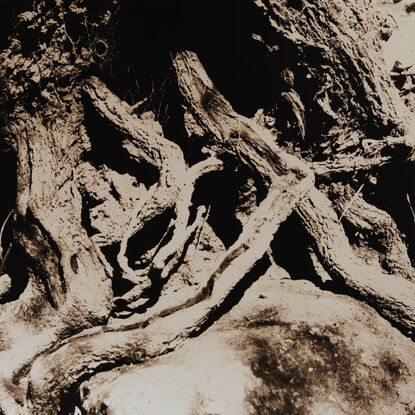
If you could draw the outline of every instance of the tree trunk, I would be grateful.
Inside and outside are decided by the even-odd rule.
[[[203,14],[192,2],[66,1],[5,2],[11,35],[3,44],[1,71],[2,158],[12,160],[9,175],[17,174],[16,188],[6,192],[14,211],[6,221],[10,206],[3,207],[0,291],[1,368],[0,407],[4,414],[42,414],[69,413],[73,408],[73,396],[80,383],[97,372],[128,363],[139,363],[170,351],[207,328],[241,297],[248,283],[258,277],[272,254],[269,248],[281,223],[291,216],[299,218],[316,267],[324,270],[333,281],[326,287],[353,295],[371,306],[409,337],[415,327],[415,301],[414,270],[415,228],[411,201],[415,195],[409,187],[393,188],[399,168],[413,177],[412,159],[414,139],[410,115],[390,81],[381,56],[381,20],[374,6],[365,1],[275,0],[214,1],[203,4]],[[194,288],[187,289],[182,277],[190,278]],[[226,197],[217,193],[218,185],[226,189]],[[195,273],[202,252],[205,260]]]

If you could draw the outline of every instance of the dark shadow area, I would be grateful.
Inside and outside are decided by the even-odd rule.
[[[10,275],[11,279],[11,288],[9,292],[1,298],[0,304],[2,304],[17,300],[22,293],[25,289],[27,285],[29,277],[29,269],[34,266],[34,263],[28,260],[27,255],[24,249],[17,245],[13,245],[7,260],[5,271]]]
[[[123,56],[127,56],[137,76],[141,93],[150,95],[166,78],[171,69],[171,61],[170,54],[177,50],[190,49],[197,53],[216,86],[232,104],[237,112],[251,117],[259,107],[267,107],[273,102],[280,83],[279,71],[286,66],[293,66],[298,59],[296,49],[281,37],[277,40],[274,32],[263,34],[267,27],[267,19],[257,7],[248,1],[220,0],[198,3],[188,0],[175,1],[157,0],[145,3],[128,0],[123,3],[120,14],[121,43],[125,49]],[[261,33],[263,37],[272,36],[273,43],[279,41],[280,53],[270,54],[266,47],[252,37],[252,33]]]
[[[144,268],[148,265],[148,261],[152,259],[147,257],[147,260],[143,260],[143,255],[150,250],[160,244],[160,246],[166,243],[169,239],[171,232],[168,232],[168,227],[173,215],[172,209],[168,209],[156,217],[145,224],[142,229],[130,238],[127,245],[126,255],[130,268],[135,269]]]
[[[118,85],[123,85],[125,95],[135,101],[149,96],[151,105],[162,125],[168,128],[166,135],[171,140],[187,136],[182,129],[183,123],[180,112],[180,96],[174,85],[174,74],[171,63],[171,55],[180,50],[192,50],[196,52],[216,87],[232,105],[236,112],[251,118],[260,107],[270,111],[278,100],[280,92],[284,89],[284,82],[281,77],[283,70],[289,68],[294,74],[294,90],[298,92],[305,107],[306,142],[309,147],[313,144],[317,150],[321,135],[329,130],[335,121],[326,115],[315,102],[314,97],[321,87],[320,76],[310,76],[310,67],[316,72],[325,64],[329,64],[321,49],[313,46],[304,46],[301,52],[295,44],[270,26],[267,16],[252,2],[245,0],[215,0],[200,3],[189,0],[156,0],[145,4],[131,0],[126,0],[120,11],[120,44],[123,49],[121,54],[127,61],[128,73],[116,75]],[[341,98],[333,97],[331,104],[334,112],[344,104]],[[296,9],[296,1],[290,6]],[[165,86],[170,84],[167,94]],[[280,112],[280,119],[286,117]]]
[[[82,192],[82,202],[81,219],[81,223],[82,227],[86,230],[88,236],[90,237],[100,232],[99,230],[92,226],[90,215],[90,210],[102,203],[101,202],[93,198],[90,193],[86,192]]]
[[[309,237],[296,214],[292,214],[280,226],[271,244],[272,253],[277,264],[286,270],[294,280],[303,279],[310,280],[320,287],[321,283],[321,279],[315,272],[308,248],[311,242]]]
[[[119,265],[117,258],[118,252],[119,254],[120,244],[116,242],[115,244],[106,246],[100,248],[103,254],[113,269],[113,274],[111,279],[113,292],[115,297],[124,295],[127,292],[131,290],[134,286],[132,282],[122,277],[122,271]]]
[[[16,154],[12,152],[4,152],[0,151],[0,177],[2,177],[2,193],[0,205],[0,228],[3,228],[0,243],[2,250],[2,254],[0,257],[0,276],[6,273],[13,276],[11,290],[8,294],[2,297],[2,303],[14,300],[18,297],[25,287],[27,282],[26,272],[20,267],[24,253],[19,250],[13,242],[14,238],[14,227],[12,210],[15,208],[17,189],[17,161]]]
[[[25,10],[30,6],[31,2],[30,0],[0,0],[0,50],[4,49],[7,45],[8,36],[11,34],[13,28],[14,20],[17,15]]]
[[[2,186],[0,208],[0,227],[2,226],[6,218],[10,212],[15,206],[16,201],[17,175],[17,161],[16,154],[12,152],[4,152],[0,151],[0,176],[2,179]],[[3,237],[3,243],[11,240],[12,229],[11,225],[12,221],[10,217],[9,220],[5,227]]]
[[[395,222],[408,248],[408,253],[413,265],[415,265],[415,192],[414,188],[415,178],[415,170],[412,164],[404,163],[397,165],[384,166],[379,172],[376,189],[371,195],[368,195],[368,202],[389,213]]]
[[[159,173],[156,168],[148,164],[134,160],[127,151],[122,146],[122,141],[126,138],[114,128],[111,127],[105,120],[98,116],[89,103],[85,103],[85,123],[92,148],[90,152],[84,156],[89,161],[95,165],[105,165],[121,174],[128,174],[138,179],[138,181],[143,183],[148,187],[158,181],[159,177]]]
[[[191,334],[190,337],[196,337],[202,333],[213,324],[232,309],[240,301],[247,290],[256,281],[266,272],[270,265],[269,257],[266,255],[259,259],[248,273],[244,275],[235,286],[233,290],[229,293],[220,306],[216,308],[216,309],[196,331]]]
[[[209,214],[207,221],[214,231],[224,244],[226,248],[230,247],[237,239],[242,230],[242,226],[239,220],[235,216],[235,211],[239,201],[238,192],[243,181],[240,175],[232,169],[225,172],[215,172],[205,175],[198,180],[192,200],[194,205],[203,205],[210,207]]]

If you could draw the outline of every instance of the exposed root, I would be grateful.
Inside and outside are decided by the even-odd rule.
[[[301,162],[281,151],[267,134],[248,120],[236,114],[222,96],[212,88],[210,92],[220,105],[206,104],[206,98],[196,97],[194,109],[199,116],[204,127],[211,127],[215,130],[207,131],[211,138],[214,131],[217,138],[224,138],[231,143],[224,146],[224,151],[240,156],[248,164],[261,173],[268,185],[268,194],[247,221],[238,239],[226,252],[218,263],[216,271],[211,274],[207,284],[192,298],[186,302],[155,313],[151,309],[142,317],[143,321],[134,325],[119,326],[115,328],[101,328],[67,340],[56,348],[42,354],[35,362],[30,370],[29,406],[34,414],[54,414],[59,407],[60,399],[82,380],[101,370],[124,363],[139,362],[167,352],[180,345],[187,337],[206,328],[235,289],[239,287],[243,278],[265,254],[280,223],[285,220],[299,202],[313,186],[313,176]],[[197,91],[197,85],[210,81],[195,54],[184,52],[177,55],[175,63],[179,77],[182,64],[192,72],[192,76],[180,79],[182,89]],[[160,255],[160,259],[167,258],[183,243],[183,238],[177,238],[174,243]],[[194,174],[204,171],[200,164]],[[182,211],[183,218],[188,216],[187,212]],[[180,218],[182,227],[186,220]]]
[[[127,246],[129,239],[133,236],[135,228],[137,227],[137,222],[139,215],[143,208],[148,202],[152,197],[158,185],[153,185],[151,187],[143,198],[141,198],[134,208],[130,218],[128,228],[123,237],[120,244],[120,249],[117,258],[118,263],[123,272],[123,277],[137,283],[139,282],[137,273],[132,269],[130,267],[128,263],[128,259],[126,256]]]
[[[352,197],[350,186],[332,186],[331,192],[335,197],[333,202],[337,212],[344,211],[343,218],[351,224],[356,231],[361,233],[371,239],[366,242],[370,245],[375,245],[375,249],[380,253],[380,264],[384,267],[387,272],[409,279],[414,279],[415,275],[415,271],[413,268],[405,245],[401,238],[399,230],[390,215],[383,211],[368,203],[359,195]],[[353,199],[353,203],[349,202]],[[344,206],[348,206],[347,210]]]
[[[297,203],[313,185],[309,176],[284,189],[271,188],[269,194],[249,220],[240,236],[233,246],[228,249],[215,272],[211,276],[207,285],[190,301],[166,310],[140,323],[123,327],[118,327],[115,331],[104,328],[97,330],[90,335],[86,332],[81,336],[75,337],[64,342],[57,348],[43,353],[35,362],[30,370],[29,406],[33,414],[54,414],[58,410],[61,396],[71,391],[75,385],[101,370],[121,364],[141,362],[172,350],[180,345],[190,336],[205,327],[231,294],[237,288],[244,276],[264,255],[280,223],[290,214]]]
[[[372,306],[383,316],[394,324],[410,334],[415,330],[415,286],[413,282],[398,276],[379,272],[368,265],[355,255],[332,207],[329,200],[318,190],[314,189],[309,193],[309,197],[302,200],[297,207],[297,211],[305,228],[313,239],[314,247],[322,264],[335,282],[346,288]]]
[[[155,122],[148,120],[141,120],[131,113],[131,107],[117,97],[101,82],[96,78],[91,78],[86,82],[85,89],[93,106],[100,115],[124,136],[121,145],[130,155],[132,159],[138,162],[145,162],[155,167],[159,172],[159,179],[156,187],[151,190],[151,196],[142,203],[141,209],[136,208],[132,215],[127,240],[143,228],[145,224],[174,205],[186,178],[186,166],[182,151],[179,146],[163,137]],[[120,259],[128,273],[130,268],[123,261],[124,252],[121,252]]]
[[[311,165],[316,176],[325,176],[335,174],[354,173],[360,171],[369,171],[394,162],[399,160],[404,161],[412,161],[415,146],[413,140],[413,132],[410,135],[396,138],[392,137],[382,140],[363,140],[362,145],[363,149],[349,155],[343,155],[334,159],[322,162],[315,162]]]
[[[168,244],[161,248],[154,258],[153,265],[155,269],[162,271],[162,279],[166,278],[171,269],[175,266],[178,258],[182,252],[185,244],[188,240],[190,236],[196,230],[194,225],[199,222],[197,217],[189,231],[186,230],[190,214],[189,208],[191,205],[191,200],[196,180],[203,176],[204,174],[222,169],[222,162],[215,158],[211,157],[198,163],[190,168],[187,174],[187,178],[176,202],[176,215],[175,226],[172,237]],[[172,256],[176,257],[176,261],[169,261]],[[170,262],[168,267],[167,262]]]
[[[259,127],[255,122],[236,113],[231,106],[214,86],[204,69],[195,53],[188,51],[176,53],[173,59],[179,87],[183,97],[186,112],[185,121],[188,133],[202,136],[209,146],[215,149],[217,154],[224,153],[230,154],[259,173],[266,184],[270,185],[272,181],[278,181],[287,174],[295,180],[310,173],[303,163],[294,157],[286,153],[276,145],[270,132]]]
[[[173,229],[171,239],[162,247],[157,246],[149,261],[149,265],[142,270],[134,271],[128,266],[128,261],[125,255],[128,240],[131,236],[132,227],[130,226],[121,243],[120,250],[117,258],[120,265],[125,273],[125,277],[130,279],[138,285],[121,297],[117,299],[118,305],[125,303],[129,304],[127,308],[131,310],[143,305],[146,300],[142,300],[137,303],[145,289],[149,288],[149,284],[143,283],[139,278],[146,278],[151,271],[151,280],[156,280],[163,283],[167,280],[170,274],[179,263],[185,246],[194,235],[204,212],[204,207],[198,207],[196,218],[191,225],[188,225],[190,214],[191,199],[192,197],[196,180],[205,174],[222,168],[222,162],[215,158],[211,157],[192,166],[187,172],[183,181],[181,189],[175,203],[175,219],[170,222],[168,230]],[[145,202],[139,204],[134,213],[141,211]],[[129,278],[130,275],[134,276]]]

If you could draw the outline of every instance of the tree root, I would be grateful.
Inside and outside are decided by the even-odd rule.
[[[349,155],[343,155],[332,160],[328,160],[323,162],[316,162],[312,163],[313,170],[316,176],[329,176],[335,174],[355,173],[359,171],[370,171],[391,163],[396,162],[400,160],[404,162],[413,161],[415,149],[414,138],[414,131],[406,136],[400,137],[391,137],[381,140],[362,140],[363,149]]]
[[[398,276],[409,279],[414,279],[415,275],[415,271],[412,266],[405,244],[402,240],[400,233],[395,223],[389,214],[368,203],[359,195],[353,197],[350,186],[333,185],[329,192],[335,196],[333,203],[337,212],[343,212],[344,219],[357,231],[370,238],[369,245],[375,245],[380,257],[380,263],[388,273],[392,273]]]
[[[150,274],[152,279],[157,281],[159,285],[163,285],[167,280],[173,270],[178,266],[185,247],[194,236],[204,214],[206,209],[202,206],[198,206],[196,217],[192,224],[188,225],[190,214],[191,199],[193,194],[195,182],[205,174],[214,171],[220,170],[223,166],[221,161],[213,157],[209,157],[193,166],[187,171],[185,180],[175,203],[176,218],[170,222],[168,229],[173,228],[171,239],[162,247],[157,247],[152,257],[148,266],[139,272],[135,272],[136,277],[141,276],[145,278]],[[118,305],[125,304],[120,308],[132,311],[143,306],[147,301],[143,299],[137,303],[141,296],[145,287],[138,285],[121,297],[116,299]],[[125,248],[122,243],[120,253],[125,252]],[[118,259],[121,266],[120,258],[119,254]]]
[[[155,167],[159,172],[159,181],[148,193],[149,197],[136,207],[132,214],[128,231],[123,240],[122,247],[118,259],[128,277],[134,279],[135,272],[129,268],[125,255],[126,241],[141,230],[146,223],[175,205],[180,189],[185,185],[186,171],[186,166],[183,153],[179,146],[163,137],[154,122],[147,120],[141,120],[131,113],[131,107],[117,97],[101,82],[96,78],[91,78],[86,82],[85,90],[95,110],[108,122],[125,137],[120,145],[129,153],[131,158],[139,162],[145,162]]]
[[[147,320],[132,326],[117,327],[113,330],[101,328],[88,335],[77,336],[64,342],[55,349],[45,352],[34,363],[30,372],[29,407],[35,414],[40,413],[44,414],[53,413],[59,407],[60,397],[71,390],[80,380],[108,367],[123,363],[138,362],[167,352],[178,346],[189,336],[205,328],[230,295],[240,284],[243,278],[265,254],[279,225],[291,212],[313,185],[313,176],[301,162],[281,151],[267,134],[243,117],[235,113],[221,95],[215,90],[215,96],[223,105],[204,112],[200,99],[195,101],[198,105],[196,109],[206,122],[205,126],[214,126],[221,136],[229,137],[232,141],[230,146],[224,145],[224,151],[240,155],[246,163],[257,169],[268,183],[268,195],[249,218],[236,242],[227,251],[219,262],[216,270],[210,277],[206,286],[194,297],[184,303],[164,310],[152,316],[146,315]],[[185,52],[177,56],[185,59],[190,58],[194,76],[187,78],[187,87],[192,88],[201,80],[200,75],[210,82],[195,55]],[[177,246],[175,242],[166,252],[177,252]],[[229,130],[220,131],[222,125]],[[177,66],[185,62],[176,61]],[[204,170],[197,166],[199,172]],[[168,257],[164,252],[162,258]]]
[[[307,176],[295,185],[291,184],[283,189],[272,188],[266,198],[250,218],[238,240],[226,252],[217,269],[211,276],[208,283],[192,300],[164,311],[141,323],[111,331],[101,328],[98,333],[87,334],[69,339],[56,348],[46,352],[37,358],[30,371],[30,382],[28,391],[29,407],[33,414],[53,414],[58,409],[62,395],[71,391],[76,384],[97,372],[119,364],[136,363],[161,355],[179,346],[185,339],[203,329],[241,282],[243,278],[264,255],[280,223],[290,214],[297,203],[309,191],[313,181]]]
[[[190,213],[191,199],[193,192],[195,181],[206,173],[223,168],[221,163],[218,159],[211,157],[189,168],[186,167],[182,151],[178,146],[156,133],[152,127],[132,114],[131,108],[117,97],[95,78],[91,78],[86,85],[86,91],[95,109],[118,130],[127,136],[122,143],[123,147],[128,150],[131,156],[138,161],[145,161],[158,169],[160,175],[158,183],[151,187],[144,198],[139,201],[133,210],[128,228],[121,241],[117,260],[124,273],[123,277],[137,284],[133,293],[128,293],[119,300],[135,301],[149,285],[147,278],[150,271],[153,279],[160,277],[165,281],[171,270],[176,266],[184,247],[194,230],[186,230]],[[134,270],[129,266],[126,252],[129,239],[133,236],[150,220],[173,206],[176,217],[169,226],[173,231],[171,240],[163,246],[156,248],[150,258],[150,263],[142,269]]]
[[[166,245],[161,248],[154,258],[153,263],[154,269],[160,270],[162,279],[166,278],[171,270],[177,263],[177,261],[183,250],[185,244],[188,240],[191,234],[195,231],[194,226],[187,232],[186,229],[190,214],[191,199],[193,194],[195,181],[204,175],[204,174],[222,169],[222,162],[215,158],[211,157],[198,163],[190,168],[183,186],[176,202],[176,213],[175,228],[171,240]],[[195,219],[194,224],[199,223],[198,219]],[[174,261],[169,260],[174,256]]]
[[[304,198],[299,204],[296,210],[300,217],[303,225],[313,240],[313,245],[321,263],[335,282],[351,291],[356,296],[375,308],[379,313],[393,324],[410,334],[415,330],[415,286],[413,282],[398,276],[375,271],[355,255],[332,207],[329,200],[316,189],[309,192],[309,198]]]
[[[150,309],[131,324],[102,327],[85,331],[62,342],[39,356],[30,367],[27,401],[27,409],[36,414],[51,414],[57,412],[65,395],[72,393],[79,383],[98,372],[122,364],[141,362],[168,352],[179,346],[189,337],[207,328],[220,314],[221,310],[236,290],[241,290],[244,277],[268,251],[270,243],[281,222],[295,209],[313,240],[318,257],[331,277],[377,309],[381,315],[408,331],[415,328],[415,289],[411,281],[381,273],[376,274],[355,255],[328,199],[313,187],[313,174],[301,161],[287,154],[276,146],[271,135],[257,126],[250,120],[235,113],[230,105],[214,87],[195,54],[191,52],[179,52],[173,59],[186,110],[186,129],[194,135],[199,135],[218,156],[225,154],[235,157],[259,173],[267,187],[269,193],[247,220],[237,240],[221,257],[214,272],[210,275],[207,284],[193,297],[180,304],[160,310]],[[182,200],[164,203],[164,208],[177,203],[176,229],[170,241],[156,252],[154,261],[162,277],[190,234],[196,229],[196,221],[188,226],[190,200],[193,187],[189,172],[184,171],[187,181],[181,193],[179,188],[173,193]],[[115,125],[137,141],[129,151],[140,159],[145,146],[141,141],[143,132],[137,133],[138,125],[129,118],[120,122],[115,114]],[[112,110],[104,114],[107,119],[118,109],[116,105]],[[108,99],[100,99],[96,101],[98,108]],[[200,163],[193,168],[198,172],[202,171]],[[150,204],[161,201],[150,198]],[[213,160],[206,159],[207,166]],[[153,156],[146,161],[155,161]],[[148,213],[142,218],[153,216]]]

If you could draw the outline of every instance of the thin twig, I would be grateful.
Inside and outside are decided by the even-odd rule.
[[[154,251],[152,257],[151,255],[150,267],[152,267],[154,258],[155,258],[161,245],[164,241],[170,230],[172,229],[174,220],[171,220],[167,228],[162,237],[155,247],[154,246]]]
[[[7,216],[4,221],[0,230],[0,261],[2,258],[3,251],[2,246],[2,240],[5,227],[10,217],[14,211],[14,209],[12,209]]]
[[[364,186],[364,182],[359,188],[347,205],[345,207],[339,219],[340,222],[343,217],[348,211],[356,199],[360,194]]]
[[[210,212],[211,206],[210,204],[205,215],[203,218],[202,224],[201,224],[197,239],[197,240],[193,254],[193,257],[196,252],[198,248],[201,237],[201,233],[202,234],[205,222],[206,222]]]
[[[129,111],[130,113],[134,113],[139,107],[145,104],[146,104],[149,99],[149,97],[145,97],[145,98],[137,102],[129,108]]]
[[[408,193],[407,194],[407,199],[410,209],[414,222],[415,222],[415,212],[412,204]]]
[[[8,248],[4,257],[1,261],[0,266],[0,276],[3,275],[3,271],[5,266],[5,264],[11,251],[12,245],[12,243],[10,243]]]

